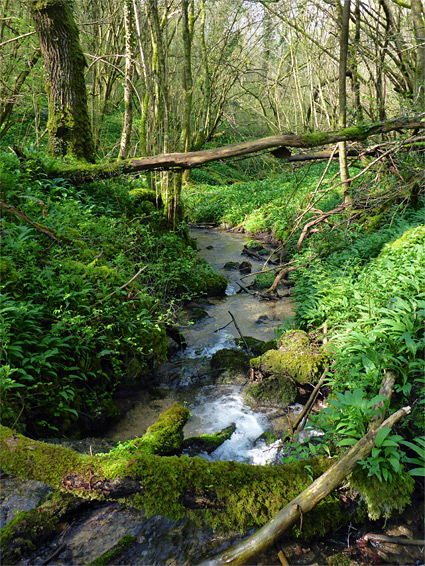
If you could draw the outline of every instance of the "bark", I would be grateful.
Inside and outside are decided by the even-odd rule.
[[[67,0],[30,0],[30,9],[41,49],[46,75],[46,85],[48,97],[49,119],[48,117],[49,149],[51,153],[58,156],[71,155],[77,158],[84,158],[89,162],[94,162],[94,147],[87,103],[87,96],[84,73],[86,65],[85,58],[80,45],[78,28],[75,23],[72,12]]]
[[[125,0],[124,7],[125,44],[126,59],[125,60],[125,75],[124,98],[124,102],[125,108],[122,133],[120,144],[119,159],[126,159],[129,153],[133,118],[132,89],[133,62],[132,64],[133,54],[132,29],[132,13],[131,0]]]
[[[340,45],[339,68],[339,127],[346,128],[346,116],[347,100],[346,83],[349,33],[350,13],[350,0],[344,0],[341,19]],[[345,202],[350,202],[351,198],[349,194],[349,176],[346,143],[344,140],[339,143],[339,154],[340,174],[343,190]]]
[[[384,421],[381,426],[370,431],[350,449],[327,471],[297,497],[286,506],[266,525],[253,535],[234,547],[225,551],[218,555],[201,563],[201,566],[215,566],[224,565],[229,566],[245,564],[250,560],[274,544],[291,525],[304,514],[309,512],[323,499],[339,486],[354,469],[359,461],[367,457],[373,448],[376,435],[382,427],[391,427],[402,418],[411,412],[410,407],[404,407]]]
[[[415,103],[419,109],[425,107],[425,32],[424,9],[422,0],[411,0],[411,9],[417,47],[416,67],[416,77],[414,93],[416,96]]]

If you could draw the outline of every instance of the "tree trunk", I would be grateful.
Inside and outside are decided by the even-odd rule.
[[[346,128],[346,113],[347,103],[346,80],[347,69],[348,47],[349,32],[350,12],[350,0],[345,0],[342,12],[341,21],[340,44],[339,73],[339,128]],[[346,145],[346,141],[339,142],[339,154],[340,174],[345,202],[350,202],[351,198],[349,194],[349,176]]]
[[[415,107],[422,109],[425,107],[425,32],[424,9],[422,0],[411,0],[411,9],[417,47],[416,68],[416,78],[414,91],[415,97]]]
[[[87,103],[87,96],[84,72],[86,65],[85,58],[80,45],[78,28],[75,23],[72,12],[67,0],[30,0],[30,7],[31,14],[40,44],[45,68],[49,110],[48,126],[49,138],[49,151],[56,156],[70,155],[79,158],[84,158],[88,161],[94,162],[94,147]]]
[[[124,115],[123,126],[120,144],[119,159],[126,159],[128,156],[130,145],[133,117],[132,92],[133,57],[132,26],[132,11],[131,0],[125,0],[124,7],[125,44],[126,57],[125,60],[125,75],[124,98],[125,110]]]

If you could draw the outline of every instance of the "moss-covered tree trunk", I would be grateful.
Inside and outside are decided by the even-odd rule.
[[[133,68],[133,52],[132,29],[132,11],[131,0],[125,0],[124,7],[125,44],[126,57],[125,68],[124,102],[125,108],[119,154],[119,159],[126,159],[129,153],[133,119],[133,106],[132,102],[133,90],[132,82]]]
[[[49,140],[49,149],[51,153],[58,156],[71,155],[77,158],[84,158],[90,162],[94,162],[94,147],[87,103],[87,96],[84,72],[86,63],[79,39],[79,33],[70,7],[67,0],[31,0],[29,5],[42,52],[46,76],[46,88],[48,96],[49,112],[48,124]]]

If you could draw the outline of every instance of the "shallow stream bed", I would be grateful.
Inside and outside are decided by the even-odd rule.
[[[175,355],[173,360],[160,371],[160,382],[170,384],[153,393],[141,392],[139,397],[121,421],[105,434],[112,440],[125,440],[142,435],[150,424],[175,401],[187,405],[193,415],[185,427],[186,437],[215,433],[234,423],[237,429],[230,439],[209,456],[203,453],[199,456],[211,459],[233,460],[256,464],[264,464],[273,460],[277,452],[258,438],[267,430],[276,432],[288,427],[288,417],[300,410],[300,405],[285,410],[272,408],[253,411],[244,401],[242,387],[238,385],[213,383],[213,374],[210,369],[209,360],[214,353],[225,348],[237,348],[235,339],[239,338],[239,331],[245,336],[249,336],[265,342],[276,338],[276,329],[294,314],[294,303],[290,297],[275,301],[263,301],[258,297],[242,291],[238,283],[246,288],[261,269],[267,256],[262,261],[241,255],[244,246],[250,239],[244,234],[214,230],[193,229],[191,235],[197,242],[199,255],[229,279],[225,297],[208,299],[198,303],[208,315],[203,318],[182,328],[187,344],[186,348]],[[229,262],[240,264],[244,261],[250,261],[253,275],[245,276],[237,269],[225,269],[224,265]],[[239,330],[235,326],[229,312],[233,315]]]

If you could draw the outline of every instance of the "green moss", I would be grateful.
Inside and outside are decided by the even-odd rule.
[[[270,342],[265,342],[256,338],[249,336],[245,336],[245,341],[254,356],[258,356],[265,352],[273,346],[270,346]],[[240,348],[244,348],[245,346],[244,340],[241,338],[234,340]],[[276,347],[276,342],[274,342],[274,346]]]
[[[258,439],[259,440],[263,440],[266,444],[268,446],[275,442],[279,439],[279,436],[278,436],[272,432],[267,430],[262,433]]]
[[[184,440],[181,447],[188,455],[194,455],[200,452],[206,452],[209,454],[218,448],[222,444],[232,436],[236,429],[235,423],[218,432],[211,435],[207,434],[195,437],[190,437]]]
[[[236,379],[242,378],[244,381],[247,377],[250,357],[245,351],[234,349],[223,349],[214,353],[210,361],[211,369],[216,370],[216,374],[221,374],[221,381],[225,380],[226,381],[232,382]]]
[[[254,281],[252,285],[253,288],[261,290],[270,288],[273,283],[275,279],[275,273],[273,272],[267,272],[263,273],[260,273],[256,275]]]
[[[383,213],[379,214],[377,214],[366,219],[366,231],[369,232],[373,232],[377,230],[380,226],[382,222],[383,217]]]
[[[171,408],[161,414],[156,422],[148,428],[145,434],[140,438],[121,443],[110,453],[111,456],[122,454],[123,452],[132,453],[155,454],[165,455],[174,454],[180,450],[184,437],[183,428],[190,416],[189,410],[175,402]]]
[[[36,508],[28,511],[21,512],[4,527],[0,532],[0,547],[2,551],[2,564],[9,565],[14,565],[37,548],[42,543],[51,537],[57,530],[62,517],[65,514],[71,509],[77,505],[74,497],[70,494],[52,493],[46,499],[46,501]]]
[[[382,517],[386,519],[397,513],[401,513],[410,502],[415,483],[414,478],[405,472],[398,474],[394,474],[391,481],[385,481],[381,482],[376,476],[369,476],[366,470],[358,467],[351,476],[350,483],[360,494],[367,506],[368,515],[370,519],[376,520]]]
[[[361,141],[365,140],[368,136],[368,129],[362,126],[353,126],[349,127],[339,130],[336,134],[346,136],[351,140]]]
[[[310,132],[312,133],[307,133],[302,135],[302,139],[305,144],[306,147],[311,146],[318,146],[325,142],[328,138],[328,134],[320,132]]]
[[[209,316],[207,312],[203,309],[198,307],[196,307],[191,310],[190,315],[190,320],[193,321],[199,321]]]
[[[239,268],[239,263],[237,262],[229,261],[224,264],[223,269],[230,270],[238,270]]]
[[[19,277],[10,259],[5,257],[0,257],[0,281],[3,285],[7,282],[16,282]]]
[[[156,192],[150,189],[144,188],[136,188],[129,191],[129,193],[135,201],[136,203],[140,203],[146,201],[153,203],[157,202],[156,201]]]
[[[128,534],[123,537],[114,547],[107,552],[103,554],[90,563],[89,566],[101,566],[108,565],[116,563],[116,560],[137,541],[136,536]]]
[[[295,401],[297,394],[297,388],[293,380],[287,376],[270,376],[259,382],[255,382],[248,385],[244,392],[245,397],[250,404],[261,404],[271,406],[287,407],[287,406]]]
[[[267,253],[267,251],[261,243],[255,240],[249,240],[245,245],[246,248],[250,250],[254,251],[258,253]]]
[[[313,342],[305,332],[300,330],[292,331],[292,330],[285,333],[280,340],[278,346],[278,350],[270,350],[261,356],[256,358],[252,359],[250,363],[252,368],[260,370],[263,374],[270,374],[280,377],[285,377],[289,376],[296,381],[301,382],[313,382],[317,381],[318,375],[324,368],[328,360],[328,356],[322,347]]]

